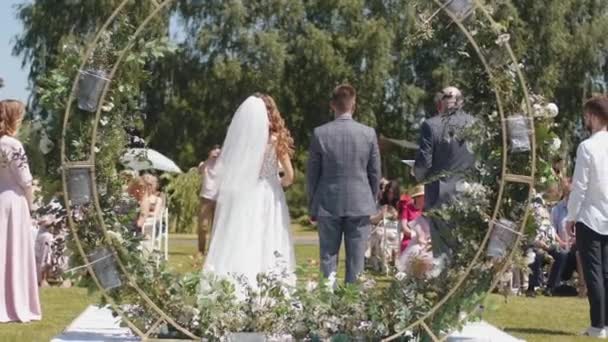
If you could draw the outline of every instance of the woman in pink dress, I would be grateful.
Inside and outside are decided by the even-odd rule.
[[[32,178],[23,146],[15,137],[17,133],[25,111],[23,103],[13,100],[0,101],[0,322],[27,322],[41,319],[41,311],[39,298],[34,247],[31,231],[32,223],[30,213],[33,199],[32,186]]]

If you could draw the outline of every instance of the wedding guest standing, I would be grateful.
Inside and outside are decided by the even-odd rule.
[[[586,282],[590,310],[591,326],[583,333],[589,336],[603,338],[607,337],[606,327],[608,325],[608,176],[608,97],[595,97],[584,104],[584,122],[587,129],[591,132],[591,136],[580,144],[578,148],[575,168],[572,185],[572,191],[568,204],[567,226],[569,231],[576,227],[576,244],[583,262],[583,271]]]
[[[215,166],[221,152],[221,148],[220,145],[215,145],[209,153],[207,160],[199,165],[199,171],[203,179],[202,188],[200,192],[200,200],[198,220],[198,251],[201,255],[205,255],[207,242],[208,228],[213,226],[213,219],[215,210],[215,206],[217,194],[216,177]]]
[[[18,131],[25,112],[24,104],[15,100],[0,101],[0,322],[27,322],[41,319],[41,309],[39,299],[34,243],[31,232],[32,223],[30,214],[33,202],[32,180],[26,155],[23,146],[15,137]]]
[[[424,121],[421,127],[419,149],[415,159],[414,174],[418,182],[426,182],[425,189],[425,211],[436,209],[451,202],[456,195],[456,184],[463,179],[465,171],[474,166],[474,156],[467,143],[465,129],[474,123],[473,117],[462,110],[464,100],[461,91],[454,87],[447,87],[436,97],[438,114]],[[431,219],[431,238],[433,242],[433,254],[437,257],[442,254],[448,253],[456,247],[448,224],[438,219]]]

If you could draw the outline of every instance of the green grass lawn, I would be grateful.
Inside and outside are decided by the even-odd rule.
[[[517,297],[509,297],[506,303],[503,296],[493,295],[488,298],[487,304],[489,308],[484,314],[483,318],[492,324],[512,335],[528,341],[565,341],[592,341],[593,339],[586,337],[578,336],[589,324],[587,299],[572,297],[549,297],[539,296],[535,298]]]
[[[299,237],[314,237],[318,236],[316,228],[313,226],[306,226],[296,223],[292,223],[292,230],[294,237],[298,238]],[[170,238],[181,239],[195,239],[197,234],[191,233],[192,234],[177,233],[172,233]]]
[[[529,341],[591,341],[591,339],[577,336],[588,324],[588,306],[586,300],[578,298],[548,297],[527,298],[523,297],[509,297],[506,303],[502,296],[492,295],[488,300],[483,318],[492,324],[519,338]],[[77,288],[64,289],[58,288],[47,288],[40,291],[43,309],[43,321],[26,324],[0,324],[0,342],[47,341],[58,334],[89,305],[97,301],[98,295],[89,295],[85,289]],[[184,241],[185,237],[180,241],[173,241],[170,246],[170,268],[179,273],[202,269],[202,259],[195,258],[196,246],[192,241]],[[296,250],[297,265],[303,265],[318,260],[318,245],[297,245]],[[342,280],[344,273],[344,265],[342,252],[338,277]],[[303,279],[311,274],[298,274]],[[309,273],[316,273],[313,266]]]
[[[203,259],[196,256],[196,248],[193,244],[180,242],[181,243],[172,243],[170,247],[169,265],[172,270],[178,273],[184,273],[202,269]],[[298,265],[306,265],[313,264],[305,270],[301,270],[297,275],[302,278],[308,278],[307,276],[317,272],[319,266],[315,266],[319,257],[319,253],[318,246],[314,245],[298,245],[295,247],[296,255],[296,261]],[[341,250],[338,274],[339,279],[344,278],[344,251]],[[308,274],[302,274],[302,271],[308,271]]]
[[[87,289],[77,288],[45,288],[41,290],[41,297],[43,318],[41,321],[24,324],[0,324],[0,341],[5,342],[47,342],[53,337],[57,335],[68,325],[91,303],[96,302],[99,296],[87,294]]]
[[[298,224],[292,224],[293,231],[295,237],[302,236],[302,237],[311,236],[315,237],[319,235],[318,234],[316,227],[312,226],[306,226]]]

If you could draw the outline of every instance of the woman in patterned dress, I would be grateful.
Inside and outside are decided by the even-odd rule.
[[[30,214],[33,202],[32,179],[24,149],[20,141],[15,138],[18,131],[25,112],[25,107],[23,103],[13,100],[0,101],[0,285],[0,322],[27,322],[41,319],[41,311],[39,298],[34,247],[31,231],[32,223]]]

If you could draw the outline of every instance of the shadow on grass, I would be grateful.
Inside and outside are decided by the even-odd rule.
[[[513,333],[533,335],[539,335],[537,334],[556,336],[578,336],[570,332],[555,330],[546,329],[540,328],[517,328],[505,327],[504,330],[509,333]]]

